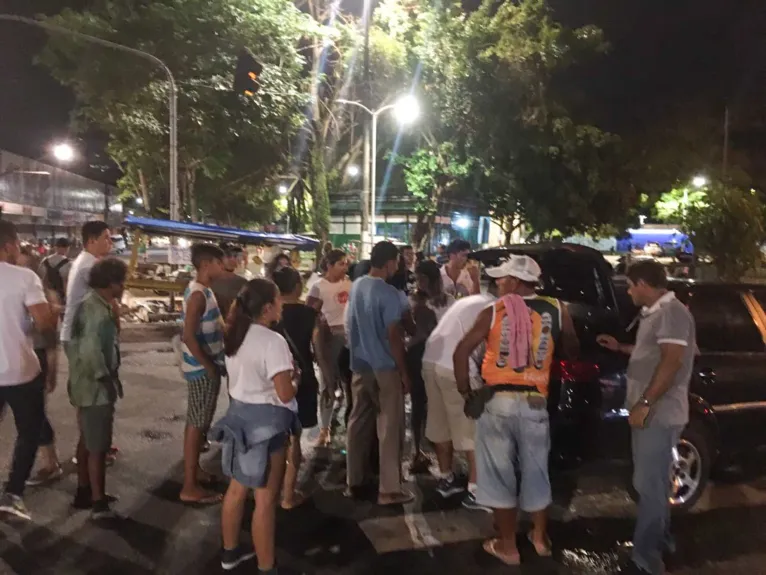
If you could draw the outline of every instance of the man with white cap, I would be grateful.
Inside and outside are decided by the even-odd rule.
[[[572,320],[565,306],[556,299],[535,294],[542,273],[539,264],[529,256],[512,256],[497,266],[486,270],[487,274],[497,282],[498,300],[480,313],[474,325],[457,347],[453,359],[458,389],[464,396],[472,416],[478,417],[475,452],[477,472],[477,504],[492,508],[499,536],[485,542],[483,549],[508,565],[519,565],[520,557],[516,544],[517,504],[532,517],[533,529],[527,536],[540,556],[551,556],[551,543],[546,532],[547,517],[546,510],[552,499],[548,471],[550,440],[547,401],[549,378],[555,347],[562,345],[566,357],[577,357],[579,345]],[[481,373],[486,387],[471,393],[469,381],[469,358],[473,350],[483,342],[487,346]],[[522,485],[517,487],[517,463]]]

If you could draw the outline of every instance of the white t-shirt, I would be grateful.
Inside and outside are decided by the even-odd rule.
[[[31,334],[32,322],[26,308],[47,302],[41,280],[32,270],[0,261],[0,309],[2,309],[2,321],[0,321],[0,386],[10,386],[28,383],[40,374],[40,365],[34,350]]]
[[[259,324],[252,324],[241,346],[235,355],[224,358],[229,380],[229,395],[239,401],[251,404],[267,404],[286,407],[297,413],[297,400],[293,399],[285,405],[277,395],[273,379],[278,373],[294,370],[293,358],[289,346],[283,336]]]
[[[469,330],[473,327],[480,312],[495,300],[490,294],[478,294],[459,299],[447,309],[436,327],[427,340],[423,357],[423,363],[430,363],[450,370],[454,369],[453,355],[458,344]]]
[[[465,268],[461,270],[458,276],[457,282],[454,282],[447,273],[447,264],[441,267],[441,274],[444,291],[456,298],[461,298],[470,295],[472,292],[474,284],[469,272]]]
[[[351,288],[351,282],[346,276],[338,282],[330,282],[324,278],[321,279],[313,285],[309,291],[308,296],[318,299],[322,301],[322,307],[321,311],[330,327],[343,326],[346,307],[347,305]]]
[[[68,274],[66,294],[66,304],[64,316],[61,329],[61,341],[66,342],[71,341],[71,335],[74,319],[77,311],[80,305],[89,291],[89,286],[90,272],[92,268],[98,260],[95,256],[84,250],[83,250],[74,261]]]

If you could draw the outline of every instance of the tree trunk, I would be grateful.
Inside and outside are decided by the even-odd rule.
[[[143,200],[143,207],[147,214],[152,215],[152,211],[151,207],[150,198],[145,176],[142,169],[138,169],[138,173],[139,179],[141,196]]]
[[[195,184],[195,170],[185,170],[185,177],[187,184],[187,192],[189,199],[190,214],[192,222],[199,222],[199,212],[197,206],[197,200],[194,188]]]
[[[330,208],[326,169],[325,164],[323,139],[316,130],[310,152],[310,161],[309,174],[312,196],[312,228],[321,245],[327,241],[329,235],[330,219]]]

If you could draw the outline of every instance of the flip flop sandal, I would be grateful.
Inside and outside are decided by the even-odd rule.
[[[545,547],[541,550],[535,543],[533,537],[533,533],[530,531],[527,535],[528,540],[533,546],[536,552],[539,557],[552,557],[552,544],[549,537],[547,535],[546,538]]]
[[[183,504],[189,507],[196,508],[203,508],[218,504],[222,502],[223,496],[219,494],[203,497],[197,500],[186,500],[179,498],[179,501]]]
[[[400,505],[408,503],[414,500],[414,495],[409,492],[404,492],[396,494],[386,494],[384,500],[383,496],[379,495],[378,499],[377,504],[381,506],[387,506]]]
[[[483,549],[488,553],[506,565],[511,566],[519,566],[521,562],[520,554],[519,556],[518,552],[515,556],[511,557],[502,554],[495,548],[500,539],[495,538],[484,541]]]
[[[297,508],[301,506],[307,502],[310,496],[301,492],[295,491],[293,502],[289,505],[286,505],[283,501],[281,504],[281,508],[284,510],[292,510]]]

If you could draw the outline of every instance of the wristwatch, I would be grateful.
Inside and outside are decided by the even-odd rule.
[[[643,395],[638,399],[637,405],[641,405],[645,406],[650,407],[652,406],[651,402]]]

